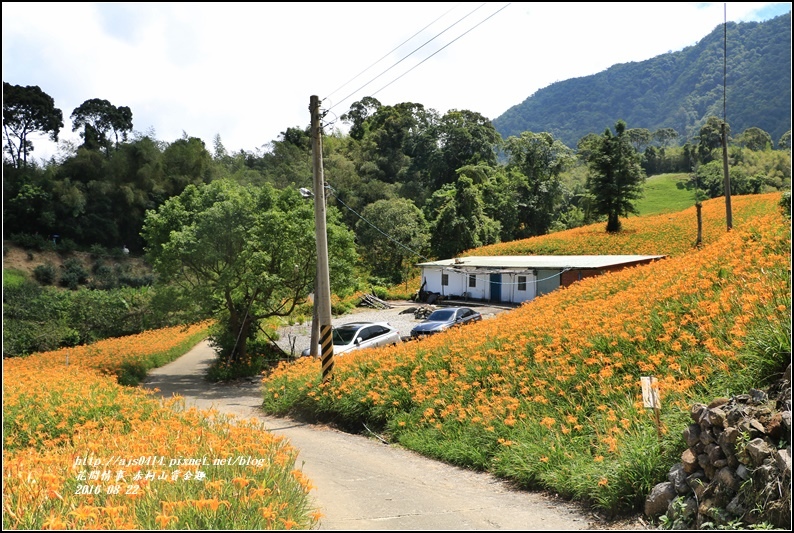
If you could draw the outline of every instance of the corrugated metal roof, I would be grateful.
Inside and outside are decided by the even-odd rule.
[[[483,268],[508,268],[515,269],[519,268],[544,269],[603,268],[617,265],[649,261],[664,258],[664,255],[582,255],[560,256],[541,255],[537,256],[526,255],[524,256],[474,256],[420,263],[416,266],[425,267]]]

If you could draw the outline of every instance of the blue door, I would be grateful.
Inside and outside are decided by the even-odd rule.
[[[490,274],[489,285],[490,283],[490,302],[496,303],[501,302],[501,285],[502,287],[501,278],[501,274]]]

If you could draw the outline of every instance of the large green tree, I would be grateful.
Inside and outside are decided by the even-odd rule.
[[[155,211],[147,212],[142,234],[146,242],[146,255],[161,281],[177,289],[182,298],[197,307],[196,317],[214,317],[220,326],[213,338],[223,358],[231,361],[245,359],[249,340],[256,338],[261,320],[275,316],[289,316],[298,304],[304,301],[312,288],[316,272],[316,252],[313,206],[292,189],[277,190],[266,184],[261,187],[245,187],[225,178],[201,186],[189,185],[180,195],[169,199]],[[329,209],[328,232],[329,263],[333,287],[350,284],[355,255],[352,232],[340,227]]]
[[[60,130],[63,126],[62,111],[55,107],[53,98],[36,86],[26,86],[12,85],[3,81],[3,130],[5,139],[4,150],[11,158],[12,164],[17,167],[27,165],[27,154],[35,149],[28,135],[35,133],[48,133],[52,141],[57,141]]]
[[[771,136],[766,132],[760,128],[756,127],[747,128],[736,140],[736,143],[749,149],[755,151],[771,150],[774,145]]]
[[[574,164],[574,158],[572,150],[548,133],[523,132],[520,136],[508,138],[505,142],[505,152],[508,158],[508,170],[518,170],[525,178],[516,184],[513,192],[518,211],[518,225],[514,238],[523,238],[547,233],[564,200],[564,189],[560,175]]]
[[[718,117],[709,115],[699,131],[697,151],[700,162],[704,164],[718,158],[716,151],[722,147],[722,127],[723,121]],[[730,138],[730,127],[726,123],[726,137]]]
[[[423,257],[428,251],[430,236],[428,225],[423,213],[412,201],[402,198],[391,200],[380,200],[368,205],[362,212],[362,217],[356,225],[356,231],[360,254],[373,275],[380,277],[393,284],[403,281],[405,275],[419,259]]]
[[[587,187],[593,198],[593,209],[596,214],[607,216],[607,233],[619,232],[621,228],[620,217],[638,213],[634,202],[642,197],[642,191],[644,176],[640,163],[640,156],[634,149],[626,132],[626,123],[620,119],[615,126],[615,135],[608,127],[595,146],[591,146],[592,150],[588,163],[590,168],[587,180]]]
[[[479,113],[473,111],[453,109],[447,112],[433,128],[435,153],[431,160],[428,170],[433,188],[437,190],[446,184],[454,183],[458,176],[458,170],[467,165],[486,164],[494,167],[497,162],[497,153],[501,146],[502,138],[492,125],[491,121]]]
[[[463,251],[498,242],[500,231],[500,223],[489,217],[486,213],[483,198],[483,185],[477,182],[480,172],[475,172],[475,176],[461,174],[454,184],[449,184],[436,191],[431,199],[429,207],[433,215],[431,225],[431,245],[434,256],[442,258],[451,258]],[[473,167],[465,167],[462,171],[471,170]]]
[[[88,99],[75,109],[70,117],[73,123],[72,131],[83,129],[81,135],[84,140],[84,147],[91,149],[103,148],[109,153],[111,142],[108,136],[112,133],[114,135],[115,147],[119,147],[119,135],[126,141],[127,133],[133,130],[132,113],[129,107],[123,106],[118,107],[112,104],[107,99]]]

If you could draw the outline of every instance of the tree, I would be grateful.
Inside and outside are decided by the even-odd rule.
[[[116,107],[106,100],[102,99],[89,99],[84,102],[72,112],[71,119],[73,123],[72,132],[83,128],[81,135],[84,140],[84,146],[89,149],[105,148],[109,156],[110,140],[107,135],[112,131],[115,138],[115,148],[118,149],[120,133],[122,136],[122,140],[126,141],[128,132],[132,131],[132,113],[129,107],[124,106]]]
[[[410,270],[416,260],[428,252],[430,235],[427,222],[423,213],[414,203],[407,199],[400,198],[392,200],[379,200],[370,204],[363,210],[362,215],[356,226],[357,239],[361,257],[369,266],[372,274],[385,279],[390,283],[395,284],[403,281],[405,273]]]
[[[594,149],[588,162],[590,169],[587,180],[587,186],[594,199],[593,207],[596,214],[607,216],[607,233],[619,232],[621,228],[619,217],[638,213],[633,201],[641,198],[644,177],[640,163],[640,156],[632,147],[626,133],[626,123],[620,119],[615,126],[616,136],[607,128],[601,137],[600,142]]]
[[[641,153],[645,151],[646,147],[650,144],[653,139],[653,135],[647,128],[633,128],[626,131],[626,132],[632,145],[637,152]]]
[[[653,132],[653,139],[658,143],[661,148],[667,148],[673,145],[677,138],[678,138],[678,134],[675,129],[671,128],[661,128]]]
[[[433,252],[437,257],[450,258],[463,251],[498,242],[500,230],[500,224],[485,214],[482,186],[478,184],[469,176],[460,175],[455,184],[446,185],[434,193],[430,206],[435,216],[431,225],[431,244]]]
[[[786,149],[791,150],[791,130],[786,131],[781,137],[778,142],[778,148],[782,150]]]
[[[164,283],[171,284],[180,295],[197,306],[196,317],[214,317],[220,326],[213,336],[213,342],[221,348],[221,357],[231,362],[245,359],[249,341],[256,338],[260,322],[267,317],[290,315],[298,304],[305,300],[314,283],[316,271],[316,253],[313,206],[292,189],[279,191],[267,184],[261,187],[245,187],[227,179],[220,179],[201,186],[190,185],[178,196],[170,198],[156,211],[148,210],[142,232],[146,245],[146,256]],[[332,216],[328,223],[329,262],[333,285],[349,285],[355,254],[352,232],[341,228]]]
[[[709,116],[699,132],[698,138],[699,142],[698,147],[698,155],[701,163],[707,163],[715,158],[714,151],[722,147],[722,120],[715,116]],[[730,136],[730,128],[726,123],[726,136]]]
[[[772,138],[767,132],[757,127],[751,127],[744,130],[737,140],[738,144],[752,150],[757,151],[770,150],[773,146]]]
[[[452,109],[446,113],[434,127],[435,147],[436,156],[432,160],[435,164],[430,167],[432,185],[436,190],[446,184],[454,183],[457,178],[459,169],[467,165],[475,165],[479,163],[495,166],[497,161],[497,153],[502,141],[500,134],[494,128],[490,120],[478,113],[473,111]]]
[[[525,176],[522,184],[514,191],[516,203],[519,207],[519,228],[514,238],[523,238],[547,233],[563,201],[563,187],[560,175],[573,164],[573,152],[559,140],[555,140],[551,134],[544,132],[540,133],[524,132],[518,137],[510,137],[505,142],[505,149],[508,159],[508,170],[516,169]]]
[[[352,124],[349,131],[350,137],[356,140],[361,140],[365,133],[364,124],[367,118],[383,106],[375,97],[364,97],[362,100],[354,102],[351,106],[348,112],[339,117],[343,122]]]
[[[3,130],[6,141],[3,150],[11,156],[12,164],[16,167],[27,165],[27,154],[33,151],[33,145],[28,136],[33,133],[48,133],[52,141],[57,142],[60,130],[63,126],[62,111],[55,107],[53,98],[44,92],[37,86],[26,86],[12,85],[3,81]]]

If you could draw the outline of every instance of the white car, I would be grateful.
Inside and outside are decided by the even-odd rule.
[[[343,354],[350,351],[366,348],[390,345],[395,345],[401,342],[400,332],[387,322],[354,322],[333,327],[333,355]],[[307,348],[302,352],[302,356],[309,356],[311,349]],[[319,346],[316,354],[321,355],[321,350]]]

